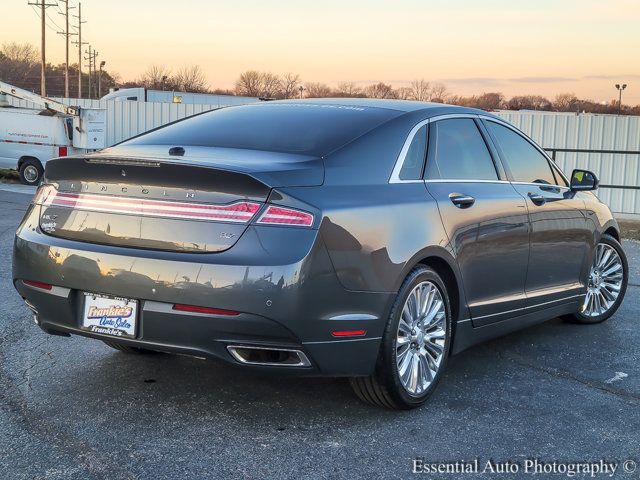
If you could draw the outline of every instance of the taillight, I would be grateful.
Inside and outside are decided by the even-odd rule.
[[[56,188],[52,185],[44,184],[39,186],[33,198],[32,203],[46,206],[50,205],[57,193]]]
[[[52,290],[53,286],[53,285],[46,283],[37,281],[29,280],[22,280],[23,284],[32,287],[44,290]]]
[[[63,147],[59,147],[58,157],[66,157],[68,153],[67,147],[65,146],[61,146]]]
[[[166,218],[220,221],[239,223],[248,223],[260,208],[260,203],[241,201],[230,204],[210,204],[192,203],[95,194],[58,192],[53,185],[44,185],[36,192],[34,203],[46,206],[65,207],[77,210],[125,214]]]
[[[180,304],[176,304],[173,306],[173,310],[196,313],[209,314],[217,315],[234,316],[239,315],[241,312],[230,310],[198,306]]]
[[[275,224],[280,225],[303,226],[309,227],[313,225],[314,218],[312,214],[303,211],[277,206],[269,206],[256,222],[259,224]]]

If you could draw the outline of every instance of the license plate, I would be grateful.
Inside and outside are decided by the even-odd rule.
[[[134,338],[136,333],[136,323],[138,302],[135,300],[89,293],[84,293],[85,297],[83,318],[82,319],[82,328],[95,333],[108,335],[117,337]]]

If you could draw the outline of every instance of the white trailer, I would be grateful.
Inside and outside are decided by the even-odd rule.
[[[17,169],[24,184],[35,185],[40,183],[46,162],[53,158],[87,152],[105,147],[106,110],[96,109],[83,109],[67,106],[61,103],[32,93],[0,81],[0,168]],[[36,104],[40,109],[9,107],[7,102],[3,102],[3,95],[10,95]]]

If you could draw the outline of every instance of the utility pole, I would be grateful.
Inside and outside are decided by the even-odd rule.
[[[84,59],[89,61],[88,65],[86,65],[89,69],[88,98],[92,99],[92,80],[95,74],[95,62],[98,52],[92,49],[91,45],[89,45],[88,50],[84,52],[89,55]]]
[[[82,97],[82,46],[88,42],[82,42],[82,38],[81,34],[82,32],[81,28],[83,23],[86,23],[86,21],[82,21],[81,8],[81,4],[79,1],[78,6],[78,15],[74,17],[78,19],[77,29],[78,41],[73,43],[78,46],[78,98],[81,99]]]
[[[40,6],[41,30],[41,96],[46,96],[46,80],[45,76],[46,68],[46,38],[45,34],[46,24],[46,8],[50,6],[55,6],[58,4],[49,4],[45,3],[45,0],[40,0],[40,1],[31,3],[30,1],[28,5],[36,6]]]
[[[69,0],[59,0],[65,3],[65,12],[58,12],[65,17],[65,32],[57,32],[57,33],[65,36],[65,91],[64,96],[69,99],[69,37],[73,35],[77,35],[77,33],[69,33],[69,10],[76,7],[69,6]]]

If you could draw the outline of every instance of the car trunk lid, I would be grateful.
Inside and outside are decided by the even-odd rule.
[[[191,158],[156,158],[126,155],[116,155],[112,153],[76,158],[59,158],[47,163],[45,177],[47,185],[40,190],[35,200],[41,206],[40,227],[43,232],[53,236],[84,242],[126,247],[185,252],[215,253],[231,248],[262,209],[273,187],[285,183],[299,183],[304,177],[304,168],[292,176],[284,172],[284,178],[277,176],[277,168],[267,162],[245,163],[232,171],[228,165],[212,161],[200,162]],[[318,164],[308,159],[303,159],[310,167],[307,179],[312,183],[316,181]]]

